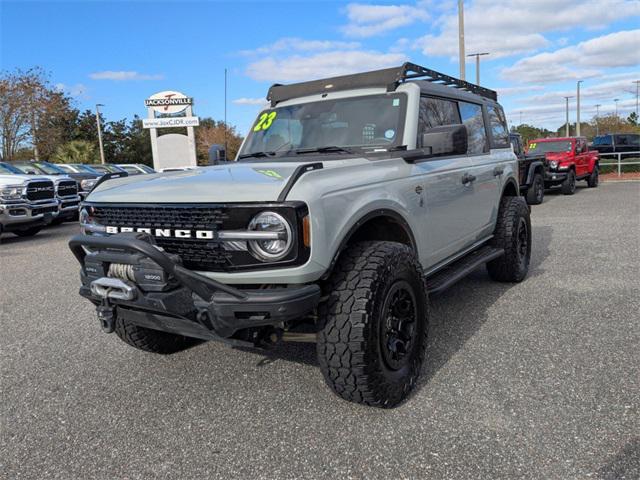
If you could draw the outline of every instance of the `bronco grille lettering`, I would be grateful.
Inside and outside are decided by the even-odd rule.
[[[155,229],[143,227],[138,228],[130,227],[106,226],[106,233],[113,234],[125,232],[140,232],[147,233],[156,237],[171,238],[181,238],[179,239],[194,238],[204,240],[211,240],[215,238],[215,231],[209,230],[170,229],[155,228]]]

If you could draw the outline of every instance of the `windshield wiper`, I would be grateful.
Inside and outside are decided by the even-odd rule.
[[[335,146],[324,146],[322,147],[309,148],[303,149],[299,149],[295,150],[295,154],[319,153],[339,152],[346,153],[350,153],[350,154],[354,153],[353,151],[343,147]]]
[[[238,159],[250,158],[253,157],[257,158],[270,156],[274,156],[277,152],[268,151],[270,152],[256,152],[240,155],[239,154]]]

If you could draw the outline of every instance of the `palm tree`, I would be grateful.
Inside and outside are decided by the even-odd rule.
[[[82,140],[73,140],[58,147],[54,155],[52,156],[51,161],[55,163],[98,163],[98,157],[95,145],[90,142]]]

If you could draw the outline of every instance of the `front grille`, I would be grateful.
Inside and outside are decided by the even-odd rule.
[[[97,223],[105,226],[138,228],[161,229],[207,230],[215,232],[221,230],[245,230],[252,217],[266,208],[281,212],[294,226],[298,222],[296,209],[270,206],[245,204],[232,205],[136,206],[90,206],[90,214]],[[265,268],[266,265],[255,258],[247,251],[233,251],[225,249],[224,243],[216,239],[181,238],[155,236],[155,242],[167,252],[178,255],[186,268],[203,271],[232,271],[251,268]],[[291,254],[281,261],[269,264],[269,268],[294,264],[299,260],[307,260],[308,252],[300,256],[295,242]]]
[[[55,195],[55,191],[53,182],[49,181],[36,181],[28,183],[26,196],[28,200],[33,201],[48,199],[53,199]]]
[[[58,183],[57,192],[58,190],[58,196],[62,197],[69,196],[73,196],[77,195],[78,191],[78,187],[77,182],[73,181],[62,181]]]
[[[56,206],[52,206],[51,207],[47,207],[33,208],[31,211],[33,216],[48,213],[53,213],[58,211],[58,207]]]

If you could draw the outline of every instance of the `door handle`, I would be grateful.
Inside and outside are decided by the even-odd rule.
[[[476,180],[476,176],[466,173],[462,176],[462,183],[466,185],[467,184],[469,184],[475,181]]]
[[[493,173],[494,176],[501,176],[504,172],[504,168],[503,166],[499,166],[494,168]]]

